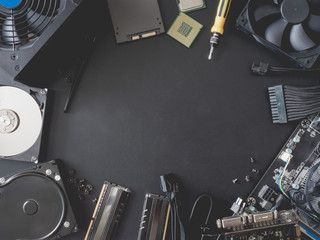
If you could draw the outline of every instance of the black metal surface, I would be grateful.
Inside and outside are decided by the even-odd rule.
[[[185,205],[188,212],[199,193],[210,192],[217,201],[213,207],[213,212],[218,215],[230,215],[229,211],[221,210],[230,206],[237,196],[246,197],[252,189],[259,176],[251,173],[251,168],[258,168],[261,174],[271,162],[285,142],[297,124],[279,125],[272,124],[267,88],[277,84],[286,84],[302,86],[309,86],[319,83],[316,77],[303,77],[299,75],[260,77],[250,74],[250,67],[253,60],[270,62],[274,65],[288,65],[288,63],[264,48],[247,39],[234,28],[235,20],[247,1],[233,1],[226,25],[225,34],[216,50],[215,61],[207,61],[209,47],[210,31],[218,1],[207,1],[207,8],[190,14],[196,20],[205,26],[189,50],[166,35],[160,36],[126,44],[116,45],[111,21],[105,2],[104,18],[99,24],[101,32],[90,60],[74,98],[72,108],[68,114],[62,113],[67,93],[57,86],[52,103],[50,120],[47,125],[48,134],[46,161],[56,157],[62,159],[67,167],[76,169],[79,175],[89,180],[97,189],[83,201],[79,201],[75,211],[80,215],[81,231],[63,239],[70,240],[83,239],[94,209],[91,199],[99,193],[99,189],[104,180],[112,181],[130,188],[133,193],[119,227],[117,240],[137,239],[145,192],[151,192],[161,194],[159,176],[171,172],[179,176],[184,186],[186,198]],[[178,9],[175,1],[158,0],[165,26],[167,30],[178,14]],[[0,161],[0,177],[32,164],[5,161]],[[251,175],[253,181],[247,183],[243,178],[247,175]],[[231,183],[234,178],[240,179],[238,184]],[[251,156],[255,159],[255,163],[250,162]]]

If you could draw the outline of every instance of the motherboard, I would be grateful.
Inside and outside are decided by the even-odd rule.
[[[250,194],[246,202],[247,206],[246,210],[250,212],[282,210],[292,208],[296,209],[297,214],[301,231],[316,239],[320,238],[320,113],[309,117],[301,121],[272,163],[259,182]]]

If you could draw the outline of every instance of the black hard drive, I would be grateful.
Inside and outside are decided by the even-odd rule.
[[[9,176],[0,178],[0,229],[1,239],[10,240],[34,240],[57,239],[74,232],[78,231],[78,226],[69,201],[56,160],[50,162],[37,165],[30,169],[24,170]]]

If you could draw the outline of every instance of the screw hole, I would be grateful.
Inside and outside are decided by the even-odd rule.
[[[18,58],[19,57],[15,54],[12,54],[11,57],[12,60],[17,60]]]

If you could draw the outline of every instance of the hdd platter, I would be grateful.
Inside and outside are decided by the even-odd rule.
[[[4,240],[32,240],[57,239],[74,232],[78,231],[78,227],[69,201],[63,184],[61,175],[56,160],[50,162],[37,165],[31,169],[24,170],[10,176],[0,178],[0,238]]]
[[[0,159],[8,159],[24,161],[29,161],[37,163],[40,151],[40,147],[43,123],[46,103],[47,95],[47,90],[45,89],[30,88],[25,86],[18,87],[14,86],[0,85]]]

